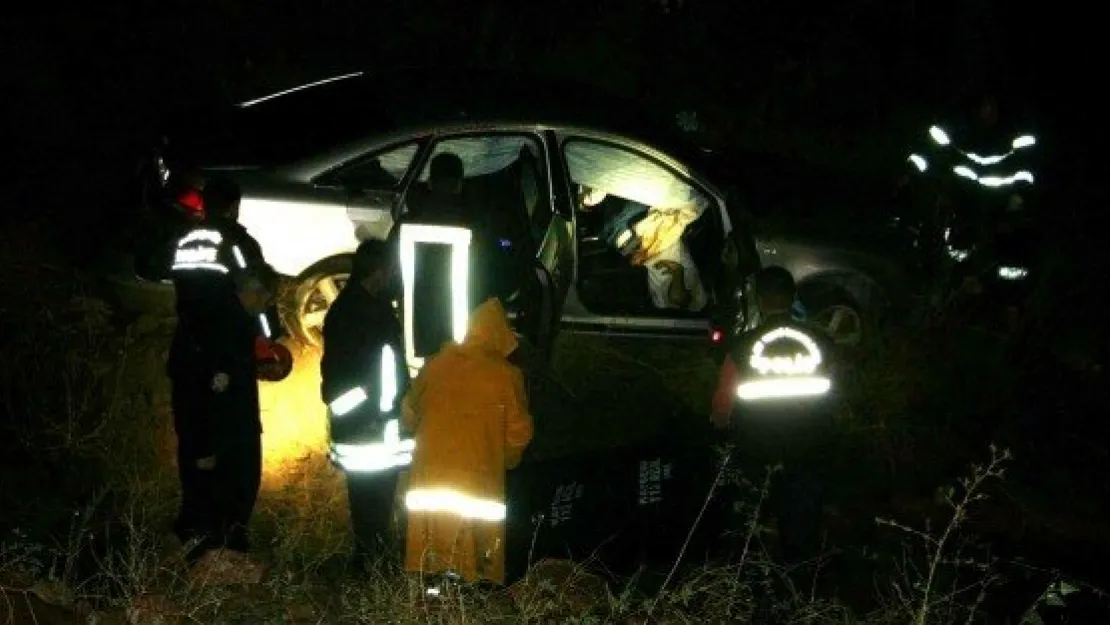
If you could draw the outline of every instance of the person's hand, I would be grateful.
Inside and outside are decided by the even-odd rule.
[[[221,393],[227,390],[230,382],[229,376],[225,373],[219,372],[212,378],[211,388],[214,392]]]
[[[679,262],[668,260],[660,260],[654,264],[654,268],[659,270],[668,276],[680,275],[684,272],[684,268]]]
[[[204,458],[196,459],[196,467],[201,470],[205,470],[206,471],[214,469],[216,465],[216,456],[212,455]]]

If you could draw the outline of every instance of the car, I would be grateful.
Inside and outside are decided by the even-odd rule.
[[[469,200],[509,211],[521,226],[508,244],[530,262],[525,279],[537,288],[519,288],[507,302],[508,311],[535,346],[550,345],[557,331],[621,333],[640,336],[707,340],[717,344],[754,323],[751,276],[768,257],[767,238],[757,245],[751,213],[738,206],[746,192],[712,154],[689,142],[677,131],[642,114],[632,104],[569,80],[498,70],[433,69],[346,74],[243,103],[193,113],[171,126],[144,158],[132,213],[120,220],[134,226],[129,242],[112,257],[116,285],[123,289],[172,297],[161,263],[152,261],[176,227],[172,205],[189,207],[202,180],[215,174],[233,178],[244,191],[239,220],[257,238],[269,263],[288,280],[282,316],[291,333],[307,344],[320,344],[323,318],[350,271],[351,254],[361,239],[387,237],[409,212],[410,200],[426,187],[431,157],[449,151],[463,159]],[[695,312],[656,306],[645,267],[634,265],[601,235],[607,222],[581,201],[588,189],[606,191],[608,200],[656,206],[689,205],[697,209],[680,234],[704,288],[707,304]],[[825,278],[864,275],[843,262],[831,274],[800,261],[793,264],[804,293],[822,292],[808,303],[817,319],[845,308],[862,315],[863,300]],[[778,241],[778,249],[802,259],[805,253]]]

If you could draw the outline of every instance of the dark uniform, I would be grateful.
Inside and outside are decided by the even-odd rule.
[[[214,218],[206,221],[206,226],[219,231],[223,238],[223,246],[227,249],[229,270],[232,276],[240,273],[250,271],[261,277],[271,294],[277,291],[278,275],[266,261],[259,244],[239,222],[233,220]],[[260,340],[256,348],[264,352],[266,341],[278,340],[283,331],[276,305],[269,308],[258,320]],[[259,353],[260,358],[265,354]]]
[[[358,553],[366,554],[389,537],[398,471],[411,461],[411,441],[399,440],[397,408],[408,384],[408,374],[404,362],[401,327],[388,298],[373,295],[358,283],[350,281],[327,312],[323,332],[324,345],[321,366],[323,400],[328,406],[333,461],[346,472],[352,522],[355,532]]]
[[[175,431],[178,438],[178,461],[182,492],[181,510],[174,529],[183,543],[198,538],[202,543],[190,556],[195,559],[211,548],[225,547],[246,552],[248,544],[246,527],[256,500],[261,478],[261,429],[254,349],[258,323],[241,305],[228,266],[233,261],[219,231],[201,226],[188,232],[177,244],[172,272],[177,295],[177,323],[166,368],[171,381]],[[207,470],[197,467],[197,461],[214,456],[216,466]],[[221,388],[216,378],[226,375],[226,387]]]
[[[1031,265],[1036,265],[1037,233],[1029,213],[1035,176],[1035,136],[1026,132],[1007,132],[999,126],[965,124],[957,126],[934,125],[929,128],[926,147],[910,155],[909,161],[918,178],[917,198],[923,220],[923,246],[935,261],[933,268],[949,286],[958,286],[970,277],[986,291],[984,299],[1005,306],[1020,305],[1028,295]]]
[[[783,463],[783,470],[775,487],[774,501],[783,556],[788,562],[798,562],[816,555],[820,544],[820,519],[824,498],[824,484],[835,413],[829,363],[833,347],[821,330],[794,319],[788,314],[768,316],[762,324],[738,338],[722,368],[714,404],[715,413],[730,414],[730,433],[736,444],[741,466],[747,474],[759,475],[765,466]]]

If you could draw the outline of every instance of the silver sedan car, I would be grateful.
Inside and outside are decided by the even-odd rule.
[[[822,245],[804,244],[799,251],[788,240],[758,237],[736,178],[710,155],[671,130],[638,115],[635,106],[567,81],[490,70],[408,71],[374,75],[355,73],[323,80],[262,98],[191,115],[172,125],[143,161],[130,237],[116,248],[113,276],[121,290],[171,296],[158,255],[205,178],[218,175],[232,178],[243,190],[239,220],[259,242],[269,263],[287,279],[282,316],[293,336],[317,345],[325,313],[349,274],[351,254],[362,239],[385,238],[409,211],[413,198],[427,190],[431,159],[448,152],[463,162],[465,202],[476,211],[496,212],[499,219],[514,223],[502,245],[513,250],[525,277],[506,307],[535,345],[549,345],[557,331],[606,332],[645,336],[691,338],[716,344],[754,322],[749,277],[767,260],[795,269],[803,294],[814,293],[809,311],[848,342],[859,342],[870,310],[852,281],[873,286],[888,281],[842,262],[822,268]],[[625,244],[631,234],[635,239],[641,253],[629,253]],[[193,184],[168,184],[185,178]]]

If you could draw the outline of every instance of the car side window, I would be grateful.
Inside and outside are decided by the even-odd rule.
[[[370,190],[389,191],[397,189],[416,156],[418,149],[417,143],[409,143],[360,157],[321,177],[319,183],[326,186],[337,186],[361,190]]]
[[[580,224],[587,228],[586,236],[599,238],[609,244],[620,248],[622,232],[637,223],[650,221],[650,230],[643,233],[650,235],[642,244],[665,247],[681,237],[692,224],[700,221],[711,203],[705,194],[664,166],[645,156],[627,148],[591,140],[572,138],[564,143],[564,154],[575,197],[575,209]]]

